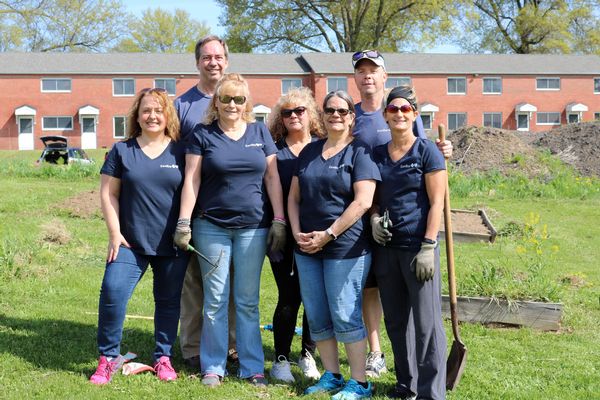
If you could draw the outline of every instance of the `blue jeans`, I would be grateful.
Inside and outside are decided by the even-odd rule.
[[[155,306],[154,318],[156,347],[154,353],[155,361],[162,356],[171,357],[172,345],[176,339],[180,312],[180,297],[189,256],[174,257],[152,256],[140,255],[128,248],[121,246],[116,260],[106,265],[105,271],[100,293],[97,342],[99,353],[105,356],[114,357],[119,355],[125,316],[128,302],[137,284],[141,279],[150,263],[153,269],[153,290]]]
[[[192,236],[197,249],[211,260],[217,267],[210,264],[200,257],[199,262],[203,281],[204,299],[204,309],[200,351],[201,369],[202,374],[210,373],[225,376],[228,345],[228,307],[230,291],[230,262],[232,258],[234,266],[233,293],[236,317],[236,345],[239,357],[239,377],[244,378],[264,373],[264,356],[260,328],[259,305],[261,272],[266,252],[268,228],[230,229],[222,228],[204,219],[196,218],[193,222]]]
[[[354,343],[362,340],[367,336],[362,317],[362,293],[371,263],[371,254],[349,259],[323,259],[302,255],[296,252],[295,256],[299,276],[301,293],[308,320],[311,336],[316,341],[321,341],[329,339],[335,336],[336,340],[343,343]]]

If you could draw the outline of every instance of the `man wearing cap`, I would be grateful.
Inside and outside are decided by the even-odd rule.
[[[387,77],[384,57],[376,50],[365,50],[353,53],[352,60],[355,82],[360,94],[361,101],[355,105],[356,112],[355,125],[352,133],[373,148],[379,145],[387,143],[391,140],[390,130],[383,116],[382,107],[385,94],[385,84]],[[370,352],[367,356],[366,375],[372,378],[376,378],[387,371],[384,355],[381,351],[379,330],[383,312],[375,275],[372,271],[368,276],[363,293],[363,318],[366,325]],[[452,155],[452,146],[450,141],[441,142],[436,139],[438,147],[446,159]],[[415,135],[422,138],[426,138],[421,117],[417,116],[413,128]]]

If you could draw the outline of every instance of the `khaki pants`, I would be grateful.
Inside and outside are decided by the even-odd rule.
[[[185,277],[181,298],[180,329],[179,333],[181,350],[183,358],[186,359],[199,355],[203,310],[203,293],[202,278],[198,261],[197,256],[193,255],[189,261]],[[235,335],[235,308],[233,296],[233,290],[231,290],[228,312],[229,316],[229,348],[234,350],[236,346]],[[233,281],[233,273],[230,273],[231,279]],[[231,282],[231,287],[233,287],[233,282]]]

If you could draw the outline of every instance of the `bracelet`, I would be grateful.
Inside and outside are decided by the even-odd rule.
[[[285,219],[275,218],[272,221],[272,223],[275,223],[280,224],[286,226],[287,226],[287,221],[286,223]]]
[[[276,216],[272,219],[275,221],[277,221],[285,223],[287,222],[285,218],[285,217]]]
[[[189,218],[179,218],[177,221],[177,226],[189,226],[191,221],[190,220]]]

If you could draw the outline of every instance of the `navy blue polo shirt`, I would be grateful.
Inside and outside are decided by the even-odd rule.
[[[326,230],[341,215],[354,199],[353,183],[364,180],[380,180],[380,173],[372,158],[370,151],[366,145],[358,140],[354,140],[334,156],[326,160],[321,156],[326,139],[321,139],[307,145],[299,155],[297,169],[293,175],[298,176],[301,200],[299,206],[301,231],[305,233]],[[369,233],[364,228],[368,226],[368,217],[366,212],[355,224],[339,235],[337,240],[331,241],[319,252],[310,256],[321,258],[345,259],[358,257],[370,252]]]
[[[393,236],[387,246],[419,249],[425,234],[430,206],[425,183],[425,174],[438,170],[445,170],[445,161],[442,154],[434,143],[426,139],[417,138],[410,150],[399,160],[394,163],[390,158],[387,144],[376,147],[373,152],[373,157],[381,173],[382,180],[378,185],[375,203],[379,205],[381,215],[387,208],[393,225],[389,230]]]
[[[391,139],[391,132],[389,127],[383,116],[383,110],[381,109],[371,112],[364,112],[359,102],[355,105],[356,114],[355,125],[353,129],[353,135],[368,145],[372,149],[380,145],[388,143]],[[413,124],[413,131],[415,136],[427,139],[420,115],[418,115]]]
[[[247,124],[247,129],[241,138],[236,141],[224,134],[216,121],[210,125],[198,124],[187,144],[187,153],[202,156],[201,181],[196,209],[200,216],[221,227],[229,229],[250,228],[264,228],[270,226],[273,216],[263,179],[266,169],[266,157],[276,153],[277,149],[266,126],[260,122]]]
[[[110,151],[100,173],[120,179],[121,183],[119,199],[119,218],[121,233],[131,246],[132,250],[144,255],[172,256],[178,254],[173,245],[173,237],[179,213],[180,199],[185,167],[185,147],[180,143],[171,141],[162,154],[154,159],[149,158],[141,149],[136,139],[116,143]]]

